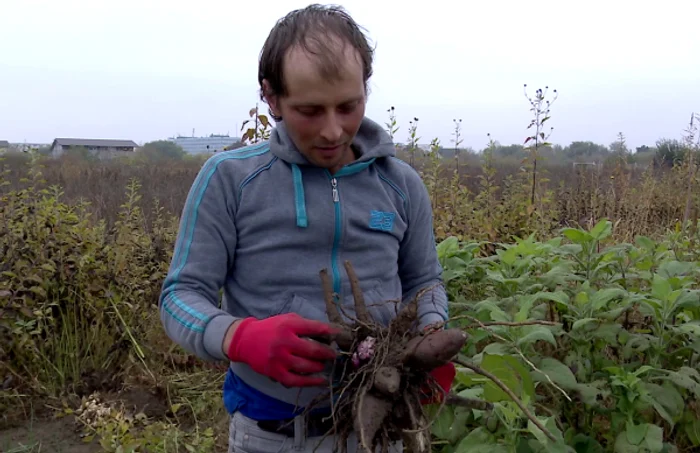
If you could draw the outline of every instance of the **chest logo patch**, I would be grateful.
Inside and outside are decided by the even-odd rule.
[[[387,212],[372,210],[370,213],[369,228],[374,230],[385,231],[391,231],[393,228],[395,216],[395,213],[391,212]]]

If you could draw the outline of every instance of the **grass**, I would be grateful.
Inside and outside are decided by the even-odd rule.
[[[639,451],[641,444],[656,452],[659,439],[683,452],[700,445],[700,379],[687,369],[697,367],[700,341],[697,288],[700,253],[698,228],[697,123],[691,124],[673,164],[654,158],[643,163],[625,150],[623,136],[616,142],[622,151],[608,154],[597,166],[577,165],[556,154],[540,134],[552,120],[541,92],[532,97],[533,118],[532,137],[517,153],[508,155],[490,136],[480,153],[460,148],[462,122],[454,121],[454,148],[432,141],[433,154],[417,151],[418,120],[410,122],[407,144],[396,147],[399,155],[421,172],[433,203],[436,239],[455,318],[472,336],[460,360],[498,374],[563,443],[550,445],[502,395],[462,367],[455,388],[464,396],[488,396],[497,405],[493,414],[444,410],[433,425],[435,451],[478,451],[477,446],[506,451],[567,451],[562,445],[588,445],[598,451]],[[163,334],[156,302],[170,260],[180,210],[203,159],[97,161],[69,155],[56,160],[32,154],[4,156],[0,195],[0,428],[8,432],[27,426],[28,420],[56,417],[76,425],[91,444],[108,451],[218,451],[226,448],[227,422],[220,393],[226,364],[207,364],[185,353]],[[544,319],[560,325],[508,328],[491,323]],[[650,389],[666,392],[668,401],[648,400]],[[503,366],[518,370],[516,382],[503,375]],[[389,131],[397,133],[395,110],[390,110]],[[681,397],[684,407],[667,406]]]

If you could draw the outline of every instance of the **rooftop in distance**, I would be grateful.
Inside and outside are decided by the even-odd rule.
[[[180,146],[183,150],[189,154],[215,153],[222,151],[229,146],[241,142],[241,138],[237,137],[232,137],[228,135],[222,135],[212,134],[206,137],[180,136],[168,138],[168,140]]]

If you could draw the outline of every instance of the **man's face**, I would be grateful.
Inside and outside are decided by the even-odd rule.
[[[337,62],[341,68],[341,76],[336,80],[327,80],[322,77],[316,62],[299,48],[291,49],[285,59],[284,65],[285,81],[288,94],[283,97],[275,96],[266,98],[274,113],[282,117],[289,135],[299,150],[311,163],[334,172],[355,159],[350,146],[364,118],[366,96],[364,84],[362,63],[352,47],[348,46],[343,52],[338,46]]]

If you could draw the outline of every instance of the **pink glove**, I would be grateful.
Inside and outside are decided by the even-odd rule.
[[[329,346],[313,340],[301,338],[299,336],[318,337],[327,337],[337,332],[332,326],[323,322],[305,319],[295,313],[289,313],[260,320],[253,318],[246,318],[238,324],[227,352],[228,357],[233,361],[246,363],[255,371],[271,378],[288,387],[301,387],[326,385],[329,381],[321,377],[303,376],[322,372],[325,367],[324,361],[336,359],[336,351]]]

